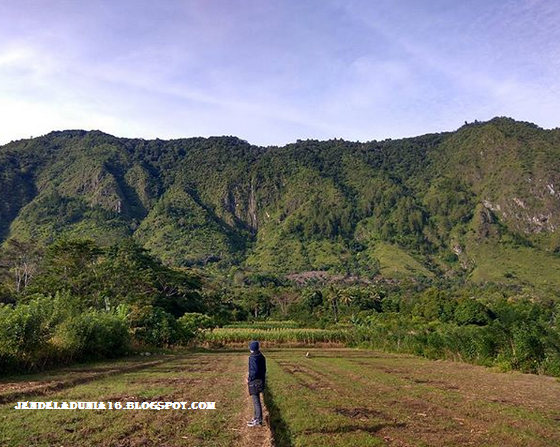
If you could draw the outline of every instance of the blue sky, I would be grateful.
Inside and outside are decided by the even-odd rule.
[[[235,135],[259,145],[278,145],[305,138],[342,138],[361,141],[409,136],[454,129],[469,121],[508,116],[550,128],[560,127],[560,3],[555,0],[423,0],[87,0],[0,0],[0,144],[61,129],[98,129],[119,136],[167,139],[192,136]]]

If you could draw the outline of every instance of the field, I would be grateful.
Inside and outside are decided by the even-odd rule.
[[[378,446],[382,445],[405,446],[547,446],[560,445],[560,383],[555,379],[518,373],[506,374],[492,371],[483,367],[444,361],[433,361],[418,357],[393,355],[358,350],[330,350],[310,351],[311,357],[307,358],[298,350],[271,352],[269,366],[270,384],[268,401],[274,425],[280,427],[276,431],[277,444],[283,446]]]
[[[560,258],[545,251],[536,250],[526,247],[510,247],[494,243],[488,242],[484,243],[473,243],[469,245],[473,258],[477,260],[476,268],[472,272],[470,278],[476,283],[493,282],[531,284],[538,290],[555,293],[560,286]]]
[[[268,362],[268,387],[266,398],[270,419],[265,428],[249,429],[244,424],[252,415],[245,384],[247,352],[232,350],[208,352],[186,352],[71,367],[40,374],[0,380],[0,446],[272,446],[268,427],[272,427],[276,447],[325,446],[560,446],[560,382],[553,378],[515,373],[501,373],[471,365],[350,349],[312,349],[308,358],[303,349],[270,349],[265,352]],[[216,410],[13,410],[15,401],[216,401]]]
[[[265,430],[250,432],[244,423],[251,418],[245,383],[247,357],[238,352],[191,353],[143,358],[84,367],[62,369],[51,373],[1,380],[0,385],[0,446],[220,446],[245,445],[249,436],[257,436],[257,445],[266,445],[267,435]],[[103,401],[107,402],[188,401],[216,402],[216,410],[13,410],[16,401]]]
[[[258,340],[263,342],[263,346],[272,345],[298,345],[302,346],[315,345],[319,343],[324,344],[341,344],[347,341],[348,335],[347,331],[343,329],[322,329],[300,328],[255,328],[228,327],[224,328],[217,328],[207,332],[203,335],[203,340],[212,345],[226,345],[230,346],[236,344],[246,345],[248,340]]]

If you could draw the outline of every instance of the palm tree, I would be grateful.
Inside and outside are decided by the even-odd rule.
[[[353,299],[352,291],[348,288],[341,291],[340,300],[341,303],[347,306],[349,306]]]
[[[333,313],[333,316],[335,323],[338,322],[338,309],[342,294],[341,293],[341,289],[331,284],[329,287],[327,295],[327,299],[331,305]]]

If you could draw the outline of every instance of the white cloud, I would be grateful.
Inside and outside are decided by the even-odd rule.
[[[300,138],[327,138],[337,136],[358,140],[404,136],[451,129],[468,120],[491,118],[495,115],[506,115],[554,128],[560,124],[560,37],[560,7],[553,1],[512,0],[505,3],[475,1],[471,8],[438,7],[445,2],[428,2],[426,9],[418,6],[417,2],[316,2],[310,6],[288,1],[280,6],[231,10],[226,1],[208,8],[205,3],[183,9],[183,2],[170,2],[171,8],[143,2],[152,14],[160,11],[165,18],[155,29],[149,17],[142,18],[142,7],[135,8],[130,20],[112,14],[111,2],[96,4],[84,15],[80,8],[59,3],[53,16],[27,13],[0,23],[0,64],[0,142],[66,128],[97,128],[116,135],[166,138],[199,135],[233,134],[258,144],[281,144]],[[121,12],[128,10],[123,3],[116,8]],[[464,18],[459,15],[465,11],[472,16]]]

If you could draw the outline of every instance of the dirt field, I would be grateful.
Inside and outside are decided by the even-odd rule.
[[[485,368],[465,364],[355,350],[310,350],[311,358],[305,358],[304,351],[293,350],[269,353],[270,393],[269,406],[273,419],[273,426],[277,424],[276,436],[277,446],[372,446],[381,445],[404,446],[560,446],[560,382],[553,378],[515,373],[498,373]]]
[[[252,416],[245,383],[247,364],[247,352],[222,352],[218,353],[196,353],[119,362],[110,367],[103,365],[63,369],[46,374],[23,377],[0,381],[0,446],[171,446],[271,446],[270,432],[267,427],[250,430],[245,424]],[[215,401],[217,410],[14,410],[15,401],[108,401],[117,402],[178,401]]]
[[[0,446],[273,446],[281,447],[324,446],[560,446],[560,382],[555,379],[516,373],[500,373],[484,368],[464,364],[346,349],[312,349],[308,359],[302,349],[271,349],[266,352],[269,373],[266,400],[270,414],[264,428],[249,429],[245,423],[251,418],[252,406],[246,392],[247,351],[192,353],[132,359],[62,369],[39,375],[0,380]],[[216,401],[216,410],[13,410],[16,401]],[[274,445],[269,429],[274,431]]]

